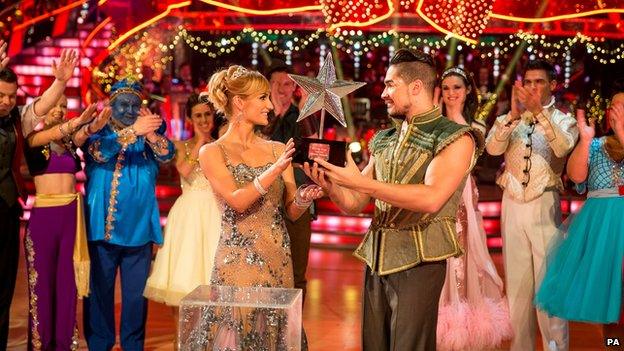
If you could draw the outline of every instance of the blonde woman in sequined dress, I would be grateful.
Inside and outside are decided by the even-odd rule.
[[[259,73],[236,65],[213,74],[208,87],[209,98],[219,112],[223,112],[229,121],[227,132],[214,143],[204,146],[200,153],[200,163],[206,177],[214,189],[222,209],[222,228],[220,241],[217,250],[212,280],[213,285],[244,287],[267,287],[294,288],[289,238],[284,222],[284,215],[295,221],[315,199],[321,197],[323,193],[319,186],[303,186],[297,189],[291,164],[294,142],[290,139],[286,145],[262,139],[254,133],[254,127],[268,125],[268,112],[274,108],[269,98],[270,87],[267,80]],[[266,321],[272,317],[239,309],[221,312],[217,318],[216,337],[213,341],[213,350],[279,350],[283,340]]]
[[[456,258],[449,258],[445,281],[440,300],[437,333],[438,350],[480,350],[493,348],[512,335],[507,302],[503,293],[503,282],[498,274],[489,254],[481,215],[478,209],[478,191],[474,179],[471,175],[466,182],[457,216],[457,229],[458,237],[465,254]],[[442,74],[441,91],[443,107],[443,115],[459,124],[471,125],[485,133],[485,125],[471,117],[476,115],[478,104],[476,88],[472,79],[464,70],[458,67],[446,69]]]

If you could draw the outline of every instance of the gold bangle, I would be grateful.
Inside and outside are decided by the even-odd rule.
[[[146,140],[148,144],[156,154],[161,155],[165,154],[165,153],[168,149],[168,140],[165,136],[157,135],[158,139],[154,142],[152,143],[150,140],[146,139]]]
[[[60,123],[59,126],[59,130],[61,133],[63,138],[67,137],[71,133],[66,130],[68,129],[64,126],[68,123],[70,123],[69,121],[65,123]]]

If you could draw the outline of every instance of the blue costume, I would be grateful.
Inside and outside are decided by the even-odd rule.
[[[125,78],[112,86],[110,103],[113,110],[113,118],[110,123],[88,139],[84,146],[86,163],[86,211],[91,269],[90,296],[85,299],[84,310],[85,335],[90,350],[110,350],[115,344],[114,298],[116,271],[120,268],[122,295],[121,330],[121,345],[124,350],[143,350],[148,301],[142,296],[152,257],[152,243],[163,244],[155,187],[160,163],[171,161],[175,153],[173,143],[164,137],[165,123],[156,132],[159,141],[152,144],[143,136],[137,136],[131,126],[136,121],[141,104],[141,85]]]
[[[622,262],[624,255],[624,222],[622,218],[624,211],[624,197],[618,193],[618,186],[624,185],[624,161],[615,162],[605,150],[606,137],[593,139],[590,146],[588,177],[587,182],[578,186],[579,192],[584,192],[586,187],[589,189],[588,197],[580,212],[570,220],[568,229],[563,231],[549,255],[546,273],[535,299],[536,306],[548,313],[563,319],[599,323],[613,323],[619,321],[622,293]]]

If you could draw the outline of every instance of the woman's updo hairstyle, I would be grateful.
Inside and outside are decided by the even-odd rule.
[[[256,71],[247,69],[239,65],[234,65],[214,73],[210,79],[208,86],[208,92],[209,98],[215,107],[217,111],[224,113],[229,118],[232,114],[232,98],[237,95],[246,98],[252,95],[270,91],[269,81],[260,73]]]

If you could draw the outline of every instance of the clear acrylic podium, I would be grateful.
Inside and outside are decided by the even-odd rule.
[[[277,351],[301,351],[302,317],[302,293],[300,289],[249,287],[209,286],[205,285],[197,288],[181,300],[179,315],[178,344],[179,350],[238,351],[254,351],[258,350]]]

